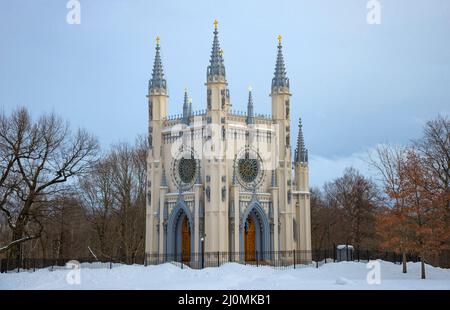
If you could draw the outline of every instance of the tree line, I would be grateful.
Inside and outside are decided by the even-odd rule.
[[[364,176],[354,168],[347,168],[341,176],[319,188],[312,188],[311,193],[312,237],[313,248],[320,249],[332,248],[337,244],[350,244],[359,249],[374,249],[394,251],[402,256],[403,273],[407,272],[407,254],[418,255],[422,264],[422,278],[425,278],[425,261],[435,261],[442,257],[447,261],[441,263],[449,266],[450,234],[450,123],[449,117],[440,116],[424,124],[422,137],[406,145],[385,144],[377,146],[375,151],[368,154],[367,161],[377,176],[375,181]]]
[[[8,115],[3,112],[0,116],[0,257],[19,258],[53,258],[92,257],[99,259],[114,256],[133,257],[144,253],[145,214],[146,154],[147,144],[145,137],[138,137],[133,145],[122,143],[113,145],[106,153],[102,153],[96,138],[83,129],[72,131],[69,124],[54,114],[45,114],[34,121],[26,108],[20,108]]]
[[[45,114],[34,120],[26,108],[20,108],[9,114],[0,112],[0,257],[19,258],[66,258],[89,257],[100,259],[120,256],[130,258],[144,256],[146,183],[146,163],[147,139],[140,135],[133,144],[125,143],[114,144],[106,152],[102,152],[95,137],[83,129],[73,131],[67,123],[55,114]],[[406,145],[380,145],[367,158],[368,163],[376,171],[377,179],[368,178],[352,167],[347,168],[341,176],[327,183],[321,188],[311,188],[311,217],[313,250],[330,249],[339,244],[350,244],[357,248],[395,251],[404,257],[403,272],[406,272],[406,254],[418,254],[423,263],[450,247],[450,120],[445,116],[439,116],[424,125],[422,137]]]

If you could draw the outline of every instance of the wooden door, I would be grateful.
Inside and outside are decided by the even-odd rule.
[[[248,261],[254,261],[255,259],[255,226],[253,220],[250,218],[248,218],[247,223],[247,228],[245,232],[244,240],[245,252],[245,260]]]
[[[190,260],[190,235],[189,222],[187,218],[188,217],[185,217],[182,224],[182,261],[185,262],[189,262]]]

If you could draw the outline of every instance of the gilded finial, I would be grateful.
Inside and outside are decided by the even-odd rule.
[[[160,43],[160,38],[158,35],[156,38],[156,44],[159,45]]]
[[[251,85],[248,86],[248,91],[251,92],[252,92],[253,89]]]
[[[278,41],[281,46],[282,39],[282,36],[280,35],[278,35]]]
[[[220,51],[220,55],[222,58],[224,54],[224,50],[222,48]]]
[[[189,97],[188,102],[190,105],[192,103],[192,99],[193,98]]]
[[[214,21],[214,28],[217,29],[218,27],[218,22],[216,18]]]

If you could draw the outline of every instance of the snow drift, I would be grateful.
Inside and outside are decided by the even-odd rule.
[[[427,266],[427,280],[420,280],[420,263],[408,263],[408,273],[403,275],[401,266],[388,262],[380,261],[380,284],[369,284],[367,280],[368,269],[365,263],[351,262],[327,263],[318,268],[310,267],[303,267],[295,269],[275,269],[271,267],[260,267],[246,266],[235,263],[229,263],[217,268],[206,268],[202,270],[182,269],[169,263],[157,266],[125,265],[117,265],[110,269],[97,267],[93,264],[82,264],[79,275],[79,284],[72,284],[67,280],[70,270],[62,268],[51,271],[47,269],[40,269],[35,272],[27,271],[0,274],[0,289],[41,289],[45,290],[60,289],[147,289],[164,290],[168,289],[179,290],[213,289],[247,289],[254,290],[261,289],[278,290],[301,289],[359,289],[450,289],[450,270]]]

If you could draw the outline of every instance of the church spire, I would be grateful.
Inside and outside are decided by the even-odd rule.
[[[190,100],[188,97],[187,89],[185,89],[184,95],[183,112],[182,122],[187,125],[189,124],[190,116],[190,109],[191,111],[190,104]]]
[[[295,162],[298,163],[307,163],[308,161],[308,151],[305,146],[303,134],[302,129],[302,125],[301,118],[299,118],[299,130],[297,142],[297,147],[295,151]]]
[[[207,69],[207,77],[208,81],[214,77],[220,77],[225,80],[225,69],[223,57],[223,50],[221,50],[218,37],[218,22],[216,19],[214,22],[214,35],[211,55],[210,59],[210,63]]]
[[[150,81],[149,82],[149,91],[151,92],[157,90],[166,92],[167,88],[166,81],[164,77],[164,73],[160,54],[160,40],[159,36],[157,36],[156,41],[156,50],[153,68],[152,77]]]
[[[272,80],[272,92],[277,89],[280,88],[285,88],[289,89],[289,80],[286,75],[286,71],[282,49],[282,37],[280,34],[278,37],[278,51],[275,69],[274,76]]]
[[[252,88],[250,85],[248,89],[249,92],[247,110],[247,119],[246,121],[247,125],[251,125],[254,124],[254,110],[252,94]]]

